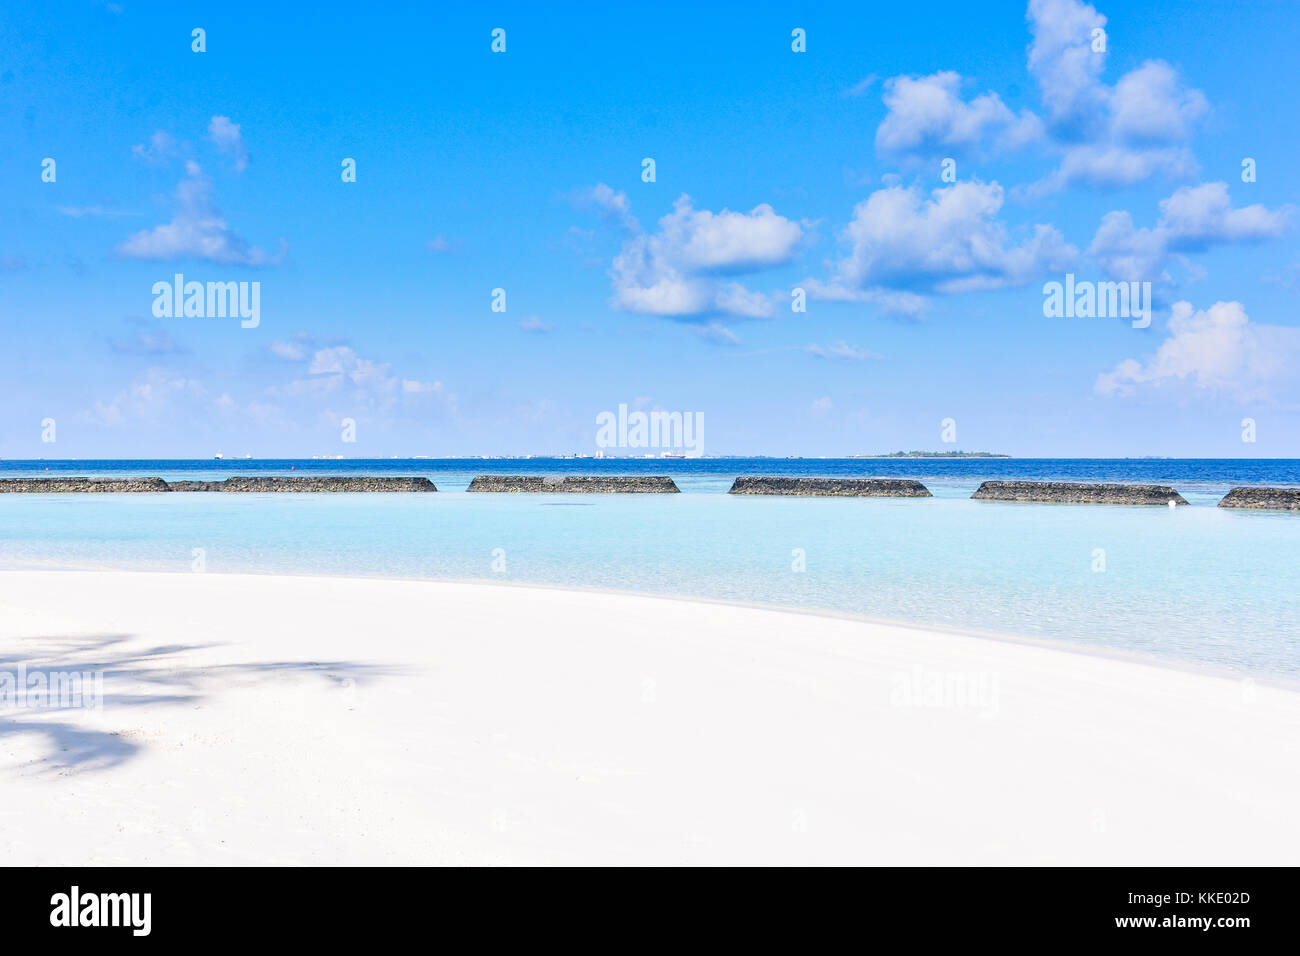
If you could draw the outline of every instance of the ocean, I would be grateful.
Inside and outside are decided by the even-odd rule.
[[[441,494],[265,494],[0,495],[0,568],[108,568],[488,580],[680,595],[818,609],[1053,641],[1269,678],[1300,679],[1300,514],[1220,510],[1213,506],[1232,485],[1300,485],[1300,460],[1069,459],[551,459],[463,460],[2,461],[0,477],[133,476],[213,480],[244,474],[428,475]],[[985,479],[1077,480],[1170,483],[1191,503],[1185,508],[1029,504],[973,501],[968,496]],[[772,498],[725,495],[734,477],[745,474],[918,477],[935,493],[932,499]],[[670,474],[683,495],[464,495],[474,474],[535,474]],[[429,608],[428,626],[437,627],[437,607]]]

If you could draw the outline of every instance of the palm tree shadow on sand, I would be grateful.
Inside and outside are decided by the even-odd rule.
[[[15,673],[21,665],[29,673],[103,673],[103,710],[159,705],[176,707],[201,703],[221,684],[242,683],[281,674],[317,675],[324,682],[346,689],[398,673],[392,668],[352,661],[274,661],[203,666],[180,666],[177,655],[218,645],[213,644],[169,645],[130,649],[130,635],[112,634],[81,637],[17,638],[26,653],[0,655],[0,671]],[[32,708],[0,706],[0,748],[8,737],[34,736],[45,740],[45,755],[18,768],[24,772],[67,774],[107,770],[122,764],[143,752],[146,743],[121,731],[96,729],[83,707],[50,705]]]

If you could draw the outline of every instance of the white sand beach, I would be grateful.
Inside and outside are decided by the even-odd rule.
[[[1044,646],[811,614],[682,600],[499,585],[206,574],[27,571],[0,573],[0,671],[105,671],[103,709],[0,710],[0,863],[6,864],[1289,864],[1300,864],[1300,695],[1292,690]]]

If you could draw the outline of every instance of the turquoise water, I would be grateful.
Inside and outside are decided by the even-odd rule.
[[[195,548],[203,550],[207,572],[279,572],[496,580],[699,596],[842,611],[917,623],[973,628],[1139,653],[1269,676],[1300,678],[1300,515],[1217,510],[1220,481],[1175,482],[1193,506],[1180,509],[999,503],[969,500],[980,476],[930,476],[933,499],[835,499],[725,496],[731,475],[701,472],[678,480],[686,494],[625,496],[471,495],[459,492],[478,471],[545,472],[533,462],[488,469],[473,463],[433,475],[441,493],[397,495],[169,494],[145,495],[0,495],[0,567],[108,567],[191,572]],[[158,469],[147,473],[180,478],[187,472]],[[1104,551],[1105,571],[1095,571],[1097,549]],[[792,570],[801,549],[807,570]],[[225,474],[249,471],[227,461]],[[345,473],[335,461],[321,470]]]

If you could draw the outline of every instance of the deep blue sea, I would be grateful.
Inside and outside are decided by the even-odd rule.
[[[725,491],[736,475],[855,476],[909,477],[974,491],[981,480],[1000,479],[1148,482],[1173,484],[1180,490],[1211,493],[1239,484],[1300,485],[1300,459],[1030,459],[1008,458],[958,459],[808,459],[774,458],[615,459],[499,458],[491,459],[295,459],[0,461],[0,477],[32,477],[44,475],[125,475],[217,479],[242,474],[357,474],[424,475],[448,484],[447,490],[460,490],[477,474],[672,474],[683,491]]]
[[[441,579],[482,579],[697,596],[857,613],[879,618],[1006,633],[1273,677],[1300,679],[1300,514],[1219,510],[1214,504],[1237,484],[1300,485],[1300,460],[854,459],[532,459],[462,460],[0,461],[0,477],[125,475],[215,479],[244,474],[348,474],[427,475],[440,494],[244,494],[0,495],[0,568],[130,568],[177,571],[295,573]],[[1013,479],[1159,482],[1175,486],[1192,505],[1186,508],[1048,505],[971,501],[969,496],[983,479]],[[737,474],[915,477],[932,489],[933,499],[886,499],[743,497],[724,494]],[[481,474],[670,474],[683,495],[471,495],[462,493],[474,475]]]

